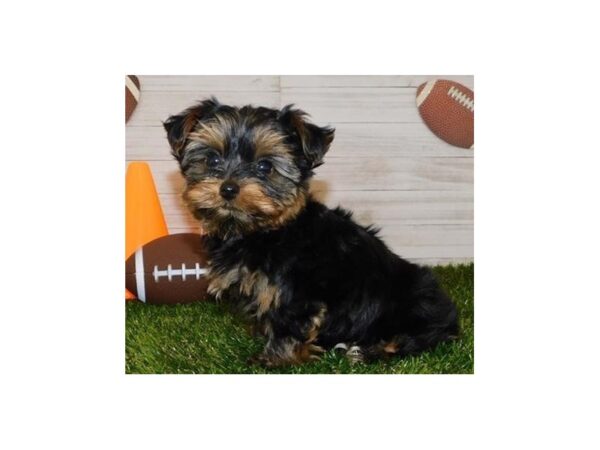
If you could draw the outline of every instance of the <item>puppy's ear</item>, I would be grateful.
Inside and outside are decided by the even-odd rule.
[[[334,138],[335,129],[330,127],[319,127],[311,123],[304,118],[308,115],[303,111],[298,109],[294,109],[293,105],[287,105],[279,112],[279,120],[290,133],[292,137],[298,139],[302,150],[312,169],[323,164],[323,158]]]
[[[197,105],[186,110],[179,114],[171,116],[162,124],[167,132],[167,138],[172,150],[172,154],[179,162],[183,157],[183,150],[185,147],[189,133],[193,131],[198,123],[220,106],[219,101],[215,97],[202,101]]]

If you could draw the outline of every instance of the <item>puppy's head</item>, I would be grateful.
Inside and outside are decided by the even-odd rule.
[[[326,127],[319,127],[307,121],[305,113],[289,105],[281,110],[248,106],[238,108],[220,104],[216,99],[212,98],[167,119],[164,125],[173,154],[179,163],[186,182],[183,198],[190,210],[202,223],[207,233],[225,238],[251,233],[258,230],[278,228],[297,215],[305,205],[309,179],[312,175],[312,169],[320,165],[334,137],[334,129]]]

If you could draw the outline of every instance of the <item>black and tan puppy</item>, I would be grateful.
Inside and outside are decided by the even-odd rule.
[[[307,122],[305,113],[290,106],[279,110],[248,106],[240,108],[224,105],[212,98],[168,119],[164,124],[173,153],[187,182],[183,198],[206,232],[205,243],[210,259],[210,295],[242,301],[268,337],[266,347],[257,360],[268,366],[297,363],[313,359],[325,350],[336,347],[347,349],[352,359],[369,359],[383,356],[416,354],[458,334],[456,307],[441,290],[430,271],[401,259],[387,248],[373,228],[360,226],[352,220],[351,213],[339,208],[332,210],[312,199],[308,191],[308,183],[314,168],[320,165],[334,137],[334,130]]]

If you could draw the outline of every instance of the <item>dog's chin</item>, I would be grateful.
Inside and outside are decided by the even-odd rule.
[[[292,196],[284,201],[267,201],[255,202],[241,201],[229,202],[223,201],[211,203],[206,202],[198,203],[188,202],[188,206],[196,219],[200,221],[204,233],[226,239],[232,237],[238,237],[262,231],[268,231],[280,228],[299,215],[306,204],[306,194],[302,192],[296,196]]]
[[[199,207],[192,211],[195,218],[199,220],[202,226],[203,231],[208,235],[220,237],[225,239],[237,237],[257,231],[260,227],[260,220],[252,215],[229,204],[225,204],[212,208]]]

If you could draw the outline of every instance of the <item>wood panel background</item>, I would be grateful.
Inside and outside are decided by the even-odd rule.
[[[375,223],[382,229],[381,236],[395,252],[411,260],[429,265],[473,261],[473,151],[457,148],[443,142],[430,132],[420,119],[415,103],[416,87],[432,78],[453,79],[473,89],[473,76],[139,76],[141,84],[141,98],[126,128],[126,161],[147,161],[151,166],[167,221],[170,233],[197,231],[197,226],[181,204],[179,197],[183,182],[175,162],[171,157],[161,122],[171,114],[177,113],[204,97],[214,95],[222,102],[240,105],[249,103],[279,108],[289,103],[294,103],[309,113],[316,124],[336,127],[336,137],[323,165],[318,168],[311,187],[316,197],[331,206],[341,205],[354,211],[356,219],[363,224]]]

